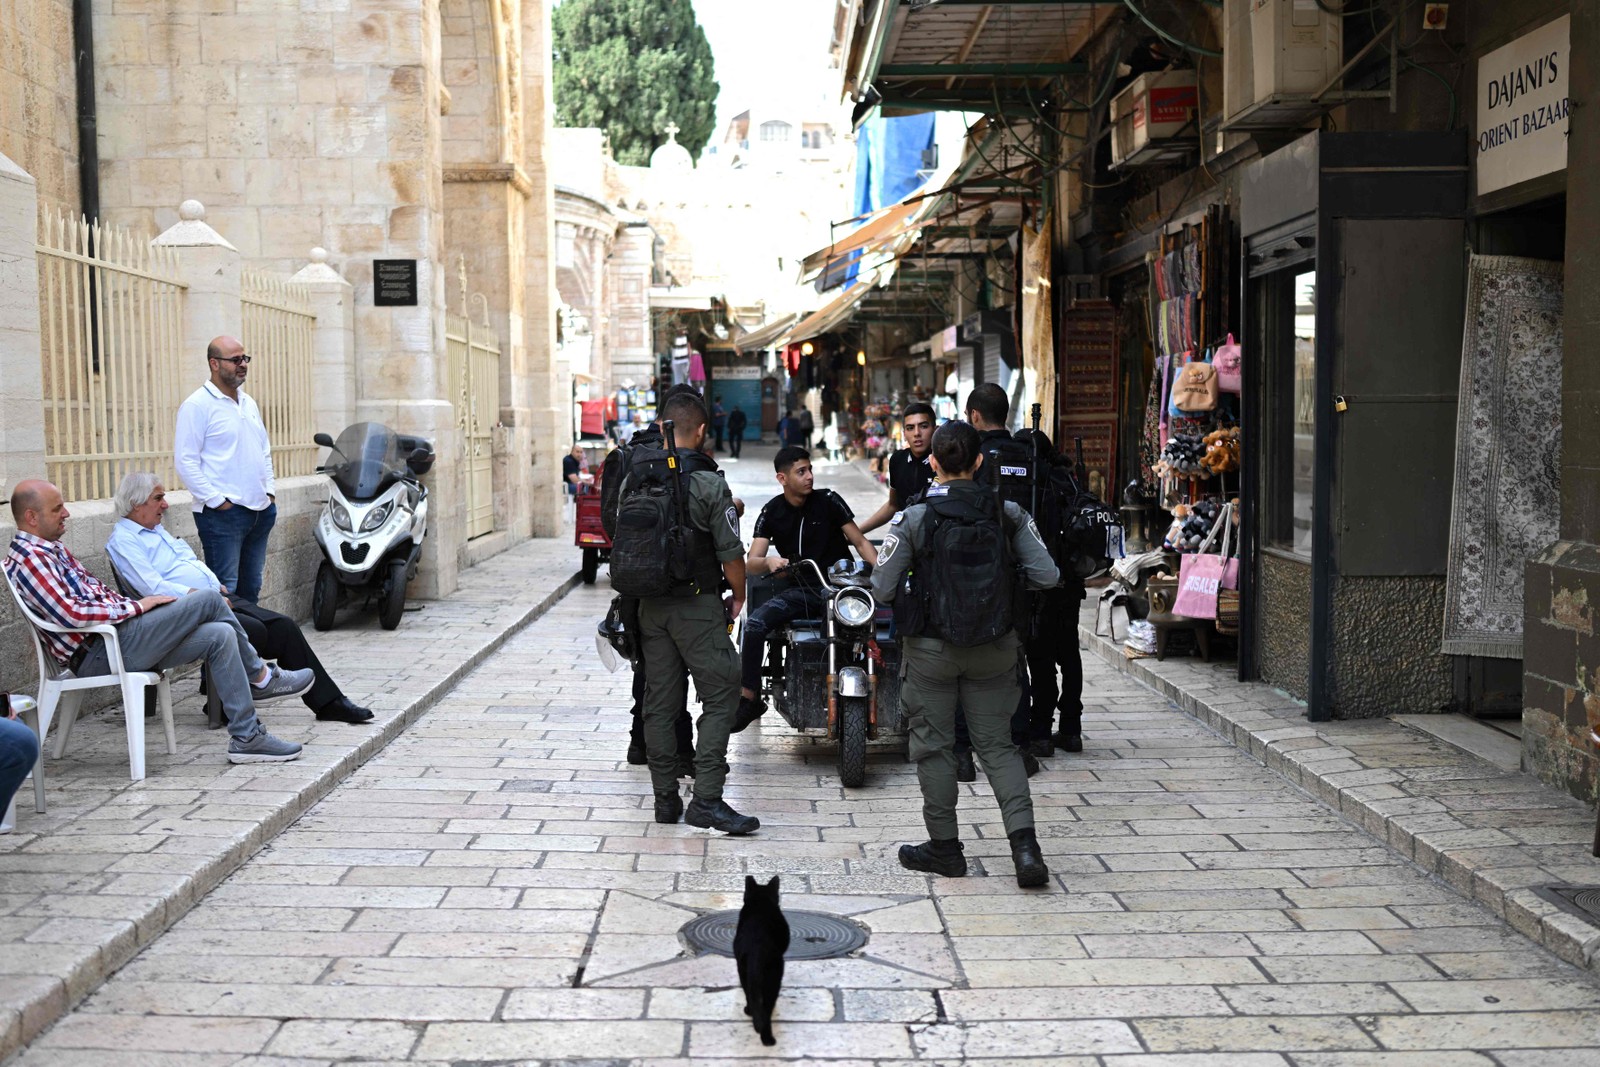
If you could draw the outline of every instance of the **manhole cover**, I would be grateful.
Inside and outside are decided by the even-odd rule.
[[[819,912],[786,910],[784,914],[789,923],[791,935],[790,944],[784,958],[791,960],[809,960],[833,958],[843,956],[863,946],[868,938],[864,928],[844,918]],[[684,925],[679,932],[697,952],[708,952],[730,958],[739,917],[737,909],[701,915]]]
[[[1600,923],[1600,886],[1551,885],[1535,887],[1536,894],[1573,915],[1592,923]]]

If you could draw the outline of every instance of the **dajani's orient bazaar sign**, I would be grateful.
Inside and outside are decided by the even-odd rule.
[[[1480,196],[1543,175],[1563,170],[1567,167],[1568,93],[1568,62],[1570,50],[1570,16],[1564,16],[1483,57],[1478,63],[1477,146],[1477,191]]]

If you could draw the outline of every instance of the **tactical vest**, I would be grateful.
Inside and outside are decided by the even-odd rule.
[[[711,533],[697,529],[687,520],[693,472],[718,470],[714,461],[697,450],[677,450],[678,470],[671,470],[669,453],[652,440],[632,446],[626,459],[626,478],[619,495],[610,566],[613,588],[622,595],[638,597],[682,596],[718,592],[722,575]],[[677,479],[677,494],[673,490],[672,479]]]
[[[971,647],[991,643],[1016,629],[1015,598],[1016,568],[1011,547],[1011,525],[994,499],[993,489],[958,487],[946,494],[927,497],[923,543],[914,560],[911,586],[919,609],[908,613],[907,635],[935,637],[957,647]]]

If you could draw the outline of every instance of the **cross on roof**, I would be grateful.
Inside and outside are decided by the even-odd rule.
[[[674,122],[670,122],[664,127],[664,131],[668,136],[670,140],[675,141],[676,134],[682,129]]]

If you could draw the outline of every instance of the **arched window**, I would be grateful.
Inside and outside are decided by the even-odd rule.
[[[793,126],[786,122],[774,120],[762,123],[760,127],[760,139],[764,142],[786,142],[790,140]]]

